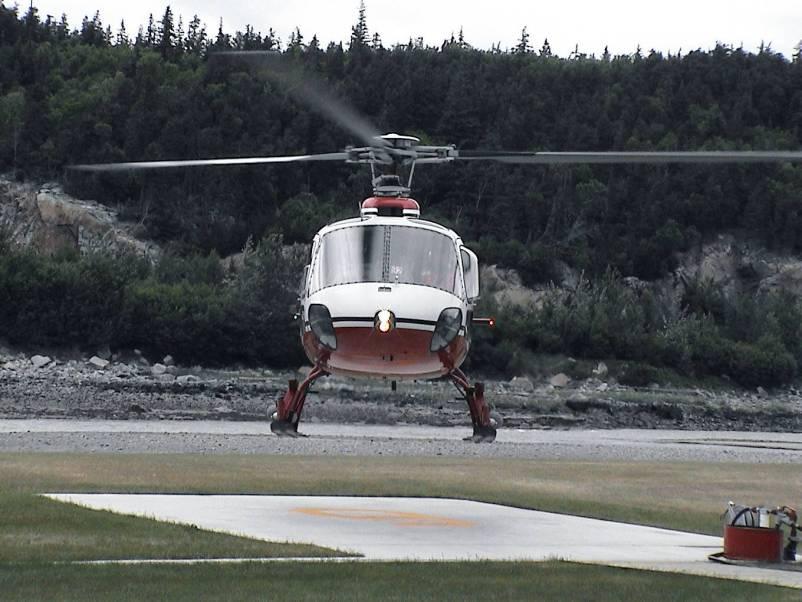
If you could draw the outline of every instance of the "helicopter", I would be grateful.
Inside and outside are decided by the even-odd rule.
[[[71,169],[90,172],[324,161],[338,161],[371,167],[372,195],[360,204],[360,215],[324,226],[313,238],[310,256],[301,279],[297,317],[301,344],[313,368],[302,381],[290,379],[286,392],[277,401],[271,420],[271,431],[279,436],[299,436],[298,428],[308,392],[315,380],[328,375],[380,379],[395,381],[449,378],[467,403],[474,431],[465,439],[478,443],[495,441],[498,427],[486,400],[483,382],[472,383],[460,368],[469,353],[473,328],[481,325],[494,326],[494,319],[474,315],[480,291],[478,258],[452,229],[421,218],[420,204],[410,195],[416,166],[464,161],[492,161],[510,164],[550,165],[559,164],[622,164],[802,162],[801,151],[760,151],[550,152],[459,150],[453,145],[423,145],[418,137],[393,133],[381,135],[360,116],[307,81],[293,90],[311,108],[338,123],[362,142],[362,146],[350,146],[339,152],[284,156],[220,158],[71,165]]]

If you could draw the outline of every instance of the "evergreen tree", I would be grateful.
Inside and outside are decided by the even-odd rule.
[[[20,89],[9,92],[10,93],[0,97],[0,130],[3,134],[0,138],[0,144],[6,144],[5,140],[10,142],[12,157],[12,167],[15,174],[18,166],[18,157],[19,139],[24,123],[24,118],[26,101],[24,91]]]
[[[542,57],[552,57],[552,51],[548,39],[545,39],[543,44],[538,54]]]
[[[126,29],[125,25],[124,20],[121,20],[119,29],[115,41],[116,45],[121,46],[128,46],[130,43]]]
[[[361,0],[359,9],[357,22],[352,28],[349,50],[354,51],[367,48],[369,43],[369,34],[367,26],[365,2]]]
[[[280,50],[280,42],[273,29],[269,28],[267,35],[263,38],[262,43],[262,49],[267,50]]]
[[[457,42],[460,48],[463,49],[469,48],[469,44],[467,44],[467,43],[464,36],[463,28],[461,26],[458,35]]]
[[[24,38],[26,41],[37,42],[41,42],[40,27],[41,22],[38,13],[38,9],[31,3],[30,7],[23,17],[22,22],[23,26]]]
[[[382,41],[380,34],[377,32],[373,34],[371,41],[371,48],[374,50],[379,50],[383,49]]]
[[[532,48],[529,42],[529,35],[527,31],[527,27],[523,27],[519,41],[515,48],[515,53],[520,54],[527,54],[531,52]]]
[[[145,34],[144,43],[147,48],[153,48],[156,46],[157,38],[157,30],[152,13],[150,13],[146,30]]]
[[[297,53],[303,51],[304,46],[303,41],[303,36],[299,28],[297,27],[290,35],[290,39],[288,45],[288,50],[292,51]]]
[[[185,42],[185,49],[188,54],[199,55],[205,52],[207,41],[206,31],[197,14],[195,14],[189,24]]]
[[[184,49],[185,43],[185,35],[183,21],[183,17],[180,15],[175,37],[174,51],[179,54],[182,54]]]
[[[65,40],[69,37],[70,33],[68,22],[66,14],[62,13],[59,23],[56,28],[57,35],[57,39],[61,41]]]
[[[222,17],[219,22],[219,26],[217,35],[214,42],[212,46],[215,50],[229,50],[231,47],[231,36],[224,32],[223,26],[223,22]]]
[[[166,59],[173,57],[173,50],[175,46],[175,34],[172,11],[169,5],[168,5],[160,22],[157,34],[156,46],[163,57]]]

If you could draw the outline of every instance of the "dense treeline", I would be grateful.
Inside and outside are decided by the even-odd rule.
[[[638,51],[627,56],[553,56],[547,43],[533,52],[524,29],[519,45],[509,51],[474,49],[461,34],[433,48],[419,39],[387,49],[377,34],[370,37],[362,10],[347,43],[324,47],[298,30],[283,44],[274,33],[207,31],[196,17],[185,23],[169,9],[131,35],[123,25],[112,30],[96,15],[73,30],[65,20],[41,19],[34,7],[23,14],[0,5],[0,170],[14,171],[18,178],[60,178],[69,163],[328,152],[358,141],[293,99],[251,65],[215,54],[223,49],[272,50],[324,81],[330,89],[383,130],[414,134],[431,143],[454,143],[461,149],[589,150],[799,149],[802,138],[802,61],[798,55],[789,60],[765,47],[755,54],[725,45],[680,56]],[[472,163],[418,169],[415,188],[426,215],[456,228],[477,250],[484,261],[518,269],[527,283],[549,281],[559,260],[584,272],[601,291],[608,270],[651,280],[675,266],[676,254],[723,230],[746,230],[774,249],[802,252],[802,169],[790,165],[536,168]],[[322,223],[354,213],[358,201],[369,192],[369,177],[347,165],[313,164],[301,166],[215,168],[142,175],[64,176],[71,191],[121,206],[126,217],[142,221],[151,236],[172,243],[176,252],[227,253],[241,249],[246,238],[280,233],[287,243],[307,241]],[[567,331],[585,328],[573,324],[579,314],[558,304],[553,311],[530,316],[527,326],[540,334],[518,342],[529,349],[627,357],[624,347],[611,344],[602,349],[587,336],[572,339]],[[692,371],[722,372],[738,353],[733,345],[759,343],[729,327],[724,317],[694,309],[699,320],[709,320],[721,341],[718,363],[655,351],[650,360]],[[761,347],[798,357],[794,342],[773,339]],[[651,337],[660,327],[646,320],[642,331]],[[491,363],[509,367],[511,351]]]
[[[0,164],[32,177],[60,176],[65,163],[327,152],[357,142],[346,132],[289,98],[277,84],[237,60],[213,58],[222,49],[277,49],[324,80],[331,89],[384,130],[417,134],[427,141],[476,148],[521,150],[754,149],[799,149],[802,124],[802,60],[789,61],[767,48],[756,54],[723,46],[673,57],[654,52],[614,57],[552,57],[547,46],[533,53],[525,44],[509,52],[474,50],[460,37],[433,48],[419,41],[386,49],[368,34],[363,13],[346,48],[336,43],[324,48],[298,31],[283,47],[272,33],[208,34],[196,18],[180,28],[169,8],[131,40],[125,30],[114,33],[96,17],[72,31],[63,21],[40,20],[34,8],[22,16],[0,6]],[[762,236],[770,245],[798,251],[802,246],[802,170],[786,166],[593,167],[558,169],[470,164],[418,169],[416,189],[427,214],[449,221],[468,240],[479,241],[486,259],[519,268],[528,280],[543,280],[554,257],[598,275],[612,265],[622,273],[651,279],[671,267],[674,253],[721,229],[744,228]],[[352,212],[369,187],[369,177],[346,165],[247,167],[140,176],[69,177],[75,191],[127,205],[131,216],[143,217],[152,234],[223,254],[239,248],[248,235],[261,236],[267,230],[287,230],[288,240],[306,240],[322,221]]]
[[[181,257],[165,256],[156,267],[142,258],[68,254],[47,257],[25,252],[0,252],[0,332],[6,341],[21,346],[72,346],[93,351],[107,344],[113,349],[139,349],[154,359],[171,352],[181,363],[226,364],[266,364],[277,367],[299,366],[304,357],[297,340],[298,325],[290,319],[296,304],[298,273],[305,261],[305,246],[285,247],[277,236],[247,247],[240,268],[231,274],[222,269],[218,255]]]

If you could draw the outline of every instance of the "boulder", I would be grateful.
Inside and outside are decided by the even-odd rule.
[[[167,355],[163,358],[162,363],[166,366],[172,366],[175,364],[174,359],[171,355]]]
[[[571,379],[567,375],[563,373],[559,373],[551,377],[549,381],[552,386],[557,387],[563,387],[567,386]]]
[[[604,362],[599,362],[596,368],[592,372],[595,376],[602,377],[607,376],[608,372],[608,368]]]
[[[110,360],[112,354],[109,346],[106,345],[98,349],[94,357],[104,360]]]
[[[514,377],[510,382],[510,387],[514,390],[526,392],[534,392],[534,386],[528,378],[524,377]]]
[[[151,368],[151,372],[154,376],[158,376],[166,374],[168,368],[164,364],[156,363]]]
[[[102,357],[95,355],[88,360],[88,364],[98,369],[103,370],[108,366],[110,362]]]
[[[186,384],[194,382],[198,382],[200,380],[197,376],[189,374],[191,375],[183,375],[176,377],[176,381],[181,384]]]
[[[52,359],[49,356],[35,355],[30,358],[31,363],[35,369],[39,369],[51,363]]]

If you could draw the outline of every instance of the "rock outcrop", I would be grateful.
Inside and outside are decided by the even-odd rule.
[[[678,267],[671,273],[656,281],[646,282],[634,277],[623,278],[624,283],[636,292],[649,290],[662,308],[667,317],[679,314],[681,300],[688,286],[708,283],[730,299],[741,293],[762,293],[785,291],[802,299],[802,258],[770,252],[758,242],[730,234],[721,234],[716,239],[678,256]],[[576,288],[582,275],[562,263],[558,269],[560,275],[556,282],[539,284],[529,287],[524,285],[516,271],[492,265],[483,267],[481,276],[484,295],[490,296],[498,305],[539,309],[549,299]]]
[[[40,187],[29,183],[17,183],[0,177],[0,232],[15,247],[50,254],[66,250],[73,250],[82,253],[101,252],[115,254],[134,254],[154,260],[160,253],[158,246],[151,242],[140,240],[133,235],[133,226],[118,221],[116,212],[96,202],[76,199],[64,193],[59,185],[47,184]]]

